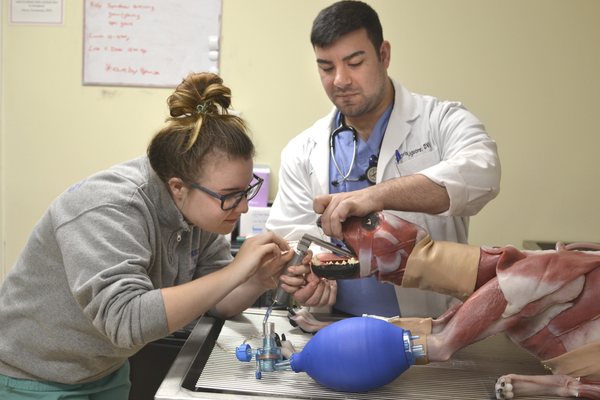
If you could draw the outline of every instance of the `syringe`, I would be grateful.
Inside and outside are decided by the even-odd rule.
[[[285,268],[283,274],[287,275],[291,275],[288,267],[295,265],[300,265],[307,252],[310,245],[310,240],[304,237],[299,241],[297,246],[294,251],[295,253],[292,259],[288,263]],[[289,294],[283,290],[281,281],[279,281],[277,288],[273,297],[273,302],[268,308],[266,312],[264,317],[263,324],[266,324],[268,319],[272,312],[274,306],[279,305],[283,306],[288,305],[289,301]]]
[[[294,257],[287,264],[283,273],[287,275],[291,275],[288,267],[295,265],[300,265],[308,250],[312,243],[318,244],[318,245],[331,251],[336,254],[350,258],[356,256],[352,251],[347,250],[309,234],[304,234],[296,246]],[[289,294],[283,290],[281,280],[278,285],[271,305],[267,310],[263,323],[266,323],[275,305],[288,305],[289,301]]]

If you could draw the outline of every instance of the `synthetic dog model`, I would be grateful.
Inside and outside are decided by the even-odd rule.
[[[600,280],[600,251],[578,251],[580,245],[563,246],[559,243],[554,251],[521,251],[511,246],[487,248],[454,243],[433,241],[424,229],[389,213],[379,212],[362,218],[352,218],[344,223],[344,242],[353,250],[360,262],[360,268],[349,265],[348,275],[358,277],[376,275],[378,279],[406,287],[419,288],[452,295],[463,301],[435,320],[428,319],[400,318],[390,321],[425,337],[426,353],[429,361],[445,361],[461,348],[497,333],[504,332],[516,343],[537,357],[553,375],[534,376],[512,375],[501,376],[496,386],[498,399],[509,399],[521,395],[542,395],[586,397],[592,399],[600,399]],[[331,255],[317,256],[320,276],[328,277],[323,262],[331,262]],[[302,315],[297,315],[297,321],[302,327]],[[586,249],[599,250],[589,244]],[[338,262],[335,273],[341,270]]]

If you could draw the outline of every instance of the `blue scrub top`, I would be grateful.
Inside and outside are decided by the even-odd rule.
[[[370,183],[365,179],[358,182],[358,178],[365,174],[370,164],[371,156],[379,156],[380,147],[385,133],[392,110],[391,105],[378,120],[369,138],[366,142],[359,137],[356,146],[356,152],[355,161],[347,180],[342,180],[344,175],[348,174],[355,149],[352,132],[348,130],[339,133],[335,138],[334,155],[339,168],[342,174],[337,169],[330,155],[329,171],[331,180],[329,189],[330,193],[348,192],[368,187]],[[379,282],[373,277],[359,279],[345,280],[338,280],[337,300],[334,306],[334,310],[354,315],[370,314],[388,317],[400,315],[397,299],[393,285]],[[341,117],[339,113],[337,119],[338,127],[341,122]],[[334,180],[339,184],[333,185]]]

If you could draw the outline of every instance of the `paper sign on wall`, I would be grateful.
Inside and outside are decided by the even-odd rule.
[[[108,85],[174,87],[190,72],[218,72],[221,0],[90,0],[85,0],[83,83],[89,85]]]
[[[63,0],[11,0],[10,5],[10,23],[17,24],[44,25],[46,24],[53,25],[63,24],[63,19],[64,7]]]

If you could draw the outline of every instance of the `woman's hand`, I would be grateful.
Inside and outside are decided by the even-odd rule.
[[[301,304],[307,306],[319,306],[332,305],[335,303],[337,292],[337,283],[334,281],[330,281],[321,278],[312,273],[311,268],[311,263],[313,252],[309,250],[303,260],[301,265],[293,266],[289,266],[289,275],[281,275],[279,279],[283,282],[282,288],[287,292],[293,295],[294,299]]]
[[[335,303],[337,294],[337,282],[328,280],[317,276],[311,272],[311,273],[306,276],[307,284],[296,291],[293,297],[299,303],[306,306],[330,306]]]
[[[271,232],[266,232],[246,239],[239,250],[231,265],[244,272],[244,282],[253,277],[259,283],[267,289],[274,288],[277,284],[277,278],[286,264],[292,258],[293,254],[286,240]]]
[[[265,290],[274,289],[278,286],[278,278],[283,272],[284,268],[294,255],[293,250],[287,250],[280,253],[280,257],[270,259],[266,261],[253,277],[257,282],[263,286]]]

